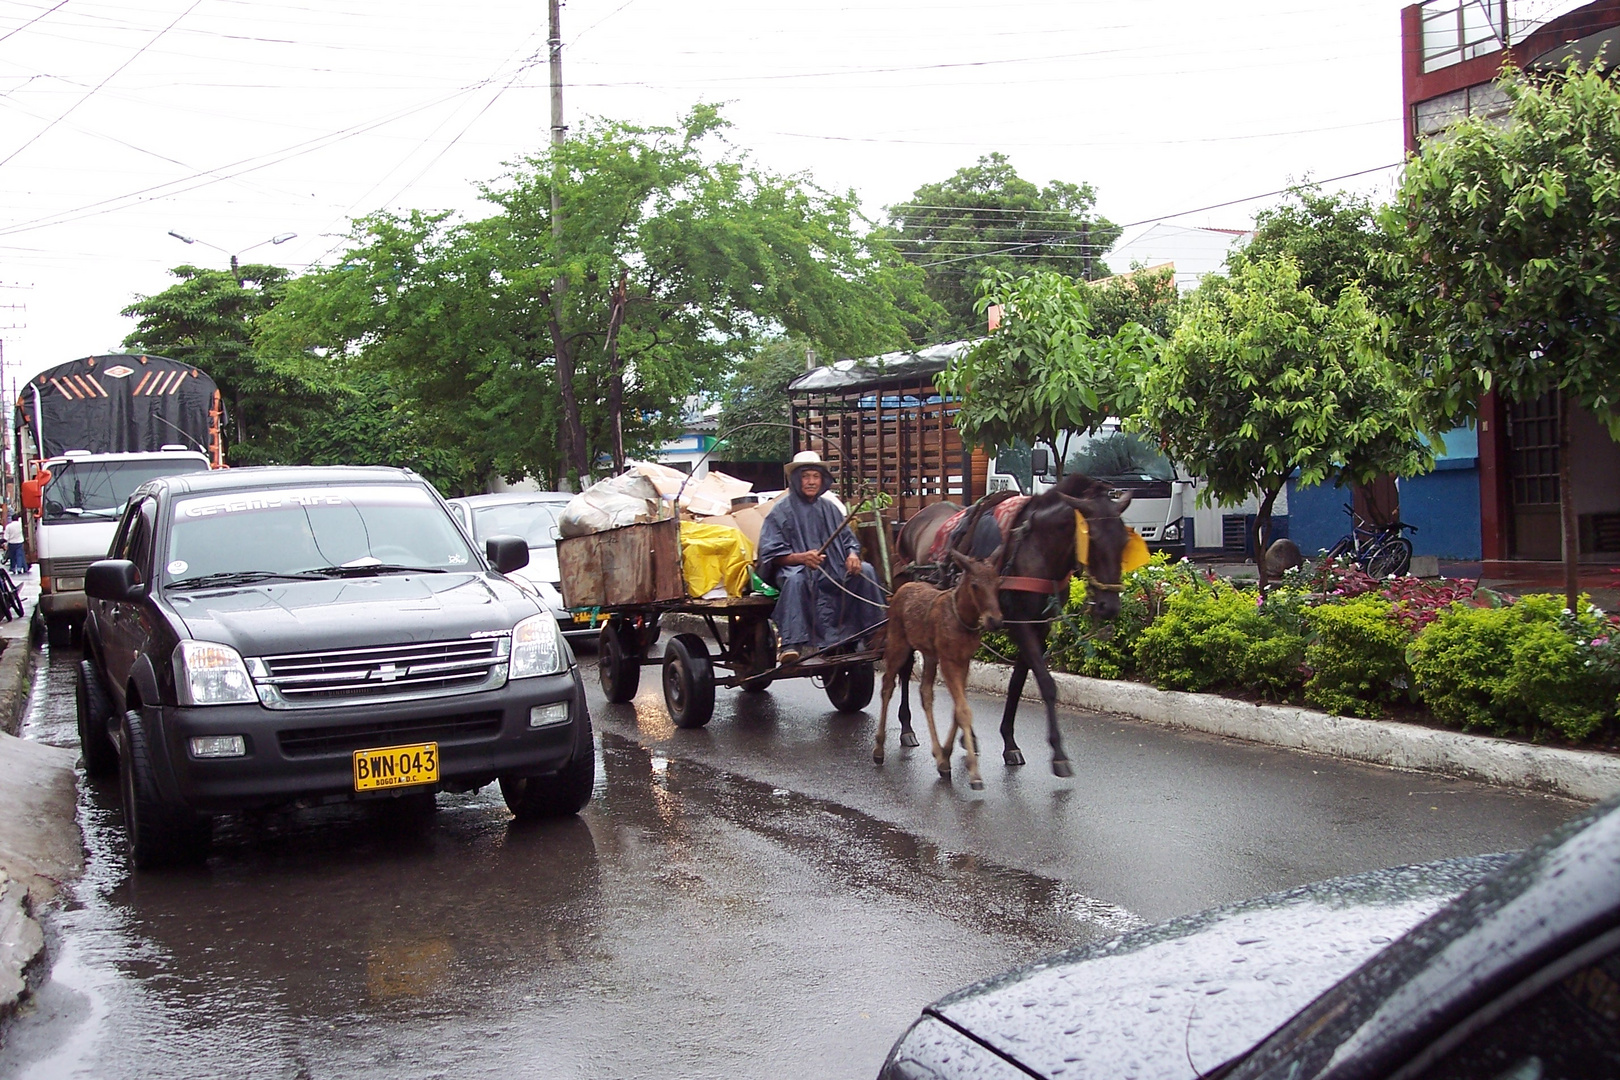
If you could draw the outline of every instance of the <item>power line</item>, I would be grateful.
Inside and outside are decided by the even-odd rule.
[[[0,42],[4,42],[12,36],[33,25],[66,5],[71,0],[61,0],[57,4],[0,37]]]
[[[193,0],[191,5],[174,18],[170,23],[144,43],[123,63],[26,142],[0,161],[1,168],[37,141],[92,97],[103,87],[128,67],[183,19],[201,4],[203,0]]]
[[[0,235],[10,235],[121,210],[127,202],[145,195],[160,198],[179,194],[277,164],[367,132],[473,92],[492,83],[494,79],[485,79],[444,96],[373,120],[292,144],[277,151],[247,157],[211,170],[193,172],[191,176],[179,178],[9,226],[0,227]],[[187,187],[179,187],[206,176],[212,178]]]
[[[1173,213],[1143,219],[1121,225],[1121,230],[1258,200],[1286,193],[1299,185],[1290,185],[1284,188]],[[994,255],[1008,254],[1041,245],[1041,241],[1009,246],[996,251],[959,256],[928,263],[917,264],[920,268],[927,269]],[[1315,185],[1326,184],[1370,174],[1403,165],[1405,161],[1401,161],[1311,182]],[[1069,235],[1070,239],[1084,235],[1077,232]]]

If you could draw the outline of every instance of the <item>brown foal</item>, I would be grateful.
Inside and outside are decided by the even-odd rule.
[[[919,694],[929,727],[933,755],[941,777],[949,779],[951,772],[950,758],[958,728],[966,751],[971,789],[982,789],[976,742],[972,730],[972,714],[965,691],[966,676],[984,630],[998,628],[1002,621],[999,599],[999,548],[986,560],[971,559],[952,549],[950,556],[964,571],[955,588],[947,591],[917,582],[902,585],[891,597],[885,638],[881,712],[873,754],[874,763],[883,764],[888,708],[898,673],[916,649],[924,655]],[[953,701],[952,723],[942,744],[938,737],[933,711],[935,671],[941,671]]]

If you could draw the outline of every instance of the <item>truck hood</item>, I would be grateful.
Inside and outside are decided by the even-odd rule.
[[[229,589],[165,592],[164,599],[193,638],[231,645],[246,657],[275,655],[464,638],[479,632],[509,629],[519,620],[542,610],[534,599],[513,584],[490,572],[403,574],[344,580],[279,582]]]
[[[1194,1080],[1247,1051],[1359,965],[1477,881],[1506,864],[1510,856],[1496,854],[1386,870],[1316,884],[1177,919],[1097,945],[1078,948],[953,994],[925,1010],[1039,1076],[1081,1080],[1094,1077],[1150,1076],[1164,1080]]]

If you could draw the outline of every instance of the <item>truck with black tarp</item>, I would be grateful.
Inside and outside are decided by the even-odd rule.
[[[106,556],[125,502],[138,485],[160,476],[204,470],[222,465],[220,428],[223,417],[218,389],[208,374],[190,364],[151,355],[109,354],[74,360],[39,373],[19,390],[16,406],[15,458],[28,557],[39,564],[41,592],[38,608],[53,646],[67,644],[85,612],[84,573],[90,563]]]

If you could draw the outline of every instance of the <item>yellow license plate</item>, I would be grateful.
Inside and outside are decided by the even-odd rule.
[[[439,780],[439,756],[436,742],[375,749],[360,750],[353,753],[354,784],[356,791],[367,791],[435,783]]]
[[[596,616],[589,612],[578,612],[573,614],[573,621],[577,623],[594,623]]]

